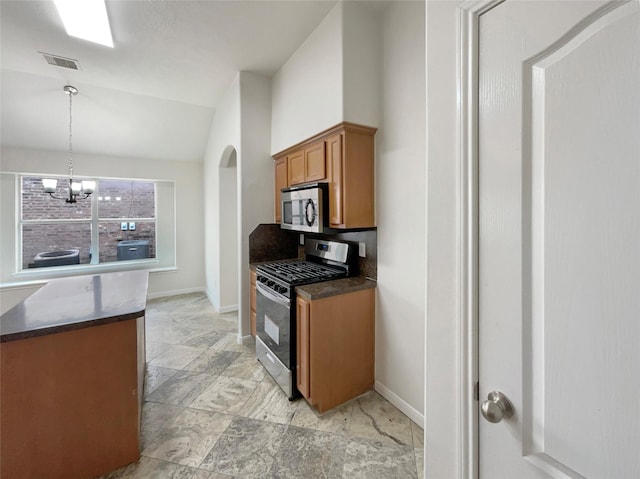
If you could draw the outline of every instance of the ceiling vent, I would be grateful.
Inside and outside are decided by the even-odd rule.
[[[43,55],[48,64],[61,67],[75,70],[79,70],[80,68],[78,60],[63,57],[43,52],[38,52]]]

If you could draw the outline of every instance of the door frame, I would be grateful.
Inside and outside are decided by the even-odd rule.
[[[479,475],[479,415],[478,411],[479,343],[479,288],[478,284],[479,262],[479,184],[478,153],[479,101],[478,97],[479,75],[479,17],[504,2],[506,0],[467,0],[458,7],[457,49],[457,88],[458,96],[457,127],[457,175],[458,187],[457,228],[459,233],[457,270],[458,300],[458,400],[457,409],[459,429],[458,444],[459,477],[465,479],[477,479]]]

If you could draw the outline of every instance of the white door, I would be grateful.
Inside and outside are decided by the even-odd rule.
[[[480,479],[553,477],[631,479],[640,477],[640,6],[638,0],[622,3],[563,1],[505,1],[481,15],[479,26],[479,361],[480,404],[493,391],[501,391],[513,404],[514,416],[494,424],[479,416],[479,461]],[[487,403],[490,413],[498,405]]]

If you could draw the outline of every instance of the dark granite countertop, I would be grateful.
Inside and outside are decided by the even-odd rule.
[[[53,280],[4,314],[0,318],[0,343],[57,333],[141,317],[145,313],[148,281],[148,271],[131,271],[94,275],[78,276]]]
[[[363,277],[351,277],[334,280],[298,286],[295,288],[297,295],[307,300],[314,300],[353,292],[376,287],[376,281]]]

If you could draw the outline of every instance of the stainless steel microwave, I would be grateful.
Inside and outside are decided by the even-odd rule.
[[[326,228],[328,211],[328,189],[326,183],[315,183],[285,188],[281,190],[281,197],[282,215],[281,228],[297,231],[320,233]]]

